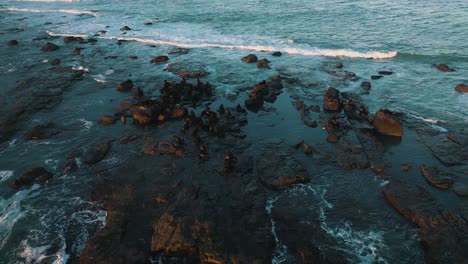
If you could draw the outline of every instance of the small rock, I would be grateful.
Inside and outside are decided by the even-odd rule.
[[[186,54],[190,51],[188,50],[190,49],[178,47],[174,49],[173,48],[170,52],[169,50],[169,54]]]
[[[275,75],[271,77],[271,80],[274,81],[281,81],[281,76],[279,75]]]
[[[329,87],[324,96],[324,102],[323,109],[326,111],[336,112],[341,110],[341,103],[339,97],[339,90],[336,89],[332,87]]]
[[[45,52],[50,52],[55,51],[59,49],[59,46],[56,45],[52,43],[49,42],[47,43],[40,49]]]
[[[127,80],[123,82],[118,84],[117,85],[116,87],[118,91],[124,92],[131,91],[133,89],[134,85],[132,81],[133,80]]]
[[[361,86],[364,90],[369,91],[371,88],[371,83],[368,81],[363,81],[361,84]]]
[[[260,68],[265,68],[270,69],[269,62],[267,59],[260,59],[262,60],[258,60],[257,63],[257,67]]]
[[[17,40],[11,40],[7,42],[7,45],[10,46],[17,46],[19,44]]]
[[[334,143],[338,142],[338,136],[334,133],[330,133],[327,137],[327,141],[330,143]]]
[[[79,41],[83,41],[83,38],[79,37],[69,36],[67,37],[66,37],[63,39],[64,43],[69,43]]]
[[[401,166],[401,170],[406,172],[407,171],[411,170],[410,169],[410,166],[407,164],[402,164]]]
[[[149,61],[152,63],[158,63],[165,62],[169,60],[169,57],[168,56],[160,55],[161,56],[157,56]]]
[[[458,84],[455,88],[456,91],[463,93],[468,93],[468,85],[462,84]]]
[[[132,55],[130,56],[129,57],[129,58],[135,60],[133,59],[138,59],[138,56]]]
[[[392,71],[388,71],[384,70],[385,71],[379,71],[378,73],[381,75],[391,75],[394,73]]]
[[[372,80],[376,80],[381,78],[384,76],[380,75],[372,75],[371,78]]]
[[[309,109],[312,113],[313,112],[319,113],[320,111],[320,106],[316,105],[313,105],[309,107]]]
[[[454,72],[455,70],[450,68],[448,65],[444,64],[438,64],[437,67],[440,71],[447,72]]]
[[[10,186],[14,189],[18,189],[26,185],[31,185],[36,183],[43,184],[53,176],[52,173],[51,173],[44,168],[40,167],[36,167],[38,168],[33,168],[29,170],[24,173],[18,178],[10,182]]]
[[[240,59],[243,61],[249,63],[253,63],[257,62],[258,59],[256,55],[252,54],[250,54]]]
[[[74,48],[73,53],[73,55],[77,56],[82,54],[81,53],[82,48],[76,47],[78,48]]]
[[[131,30],[131,28],[127,26],[122,27],[120,30],[123,31],[127,31]]]
[[[282,53],[279,51],[275,51],[277,52],[273,52],[272,55],[272,56],[276,56],[277,57],[282,56]]]
[[[62,62],[58,59],[54,59],[50,61],[50,64],[53,65],[58,65]]]
[[[97,121],[98,124],[105,125],[110,125],[114,124],[116,120],[113,116],[107,115],[106,115],[102,117]]]

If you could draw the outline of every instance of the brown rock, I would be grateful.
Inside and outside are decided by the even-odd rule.
[[[401,170],[406,172],[407,171],[411,170],[410,169],[410,166],[407,164],[402,164],[401,166]]]
[[[260,59],[262,60],[258,60],[257,63],[257,67],[260,68],[265,68],[270,69],[269,62],[267,59]]]
[[[429,184],[437,188],[445,190],[450,188],[453,184],[453,179],[447,174],[438,170],[438,169],[434,167],[430,167],[423,164],[420,167],[421,172],[424,177]]]
[[[139,112],[136,112],[132,114],[132,119],[140,125],[145,125],[150,123],[151,122],[151,118],[148,116]]]
[[[157,56],[149,61],[152,63],[158,63],[165,62],[169,60],[169,57],[168,56],[160,55],[161,56]]]
[[[340,111],[341,109],[341,103],[339,97],[339,90],[336,89],[332,87],[329,87],[324,96],[324,103],[323,108],[325,111],[336,112]]]
[[[49,42],[47,43],[40,49],[45,52],[50,52],[55,51],[59,49],[59,46],[56,45],[52,43]]]
[[[463,93],[468,93],[468,85],[462,84],[458,84],[455,88],[456,91]]]
[[[36,183],[43,184],[53,176],[52,173],[51,173],[44,168],[40,167],[36,167],[38,168],[33,168],[27,171],[21,175],[21,176],[14,180],[10,182],[10,186],[14,189],[18,189],[24,186],[27,186],[32,185]]]
[[[250,54],[240,59],[243,61],[249,63],[253,63],[257,62],[258,59],[256,55],[252,54]]]
[[[381,134],[391,136],[401,137],[403,134],[403,128],[400,122],[396,119],[391,111],[382,109],[378,111],[377,111],[375,115],[375,118],[373,124],[375,129]]]
[[[54,59],[50,61],[50,64],[53,65],[58,65],[62,62],[58,59]]]
[[[132,80],[127,80],[123,82],[118,84],[117,85],[116,87],[118,91],[124,92],[131,91],[133,89],[134,85]]]
[[[102,117],[97,121],[98,124],[105,125],[110,125],[114,124],[116,120],[113,116],[107,115],[106,115]]]
[[[437,67],[440,71],[447,72],[452,72],[456,70],[450,68],[448,65],[444,64],[438,64]]]
[[[334,133],[330,133],[327,137],[327,141],[330,143],[334,143],[338,142],[338,136]]]

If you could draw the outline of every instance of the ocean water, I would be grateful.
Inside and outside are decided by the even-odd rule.
[[[0,263],[66,263],[69,258],[79,254],[92,233],[104,226],[106,215],[99,203],[91,202],[90,193],[93,187],[86,170],[71,175],[61,174],[58,164],[69,151],[102,136],[111,137],[130,131],[129,127],[104,130],[94,122],[101,116],[111,112],[116,106],[107,102],[121,100],[125,96],[106,89],[127,78],[132,78],[147,91],[154,89],[154,82],[163,79],[178,79],[171,73],[163,70],[168,64],[149,65],[149,60],[158,55],[167,54],[176,47],[190,48],[190,53],[183,55],[172,55],[169,62],[195,66],[210,73],[203,79],[215,85],[217,94],[226,96],[276,74],[299,79],[304,86],[297,88],[307,94],[307,87],[317,87],[322,91],[331,85],[343,91],[361,92],[360,83],[381,70],[394,71],[392,75],[373,81],[370,94],[361,93],[371,112],[384,108],[403,112],[430,124],[444,133],[468,126],[468,94],[457,93],[453,88],[460,83],[468,84],[468,0],[439,1],[379,0],[303,0],[289,1],[234,0],[230,1],[214,0],[137,0],[133,1],[99,0],[1,0],[0,5],[0,35],[4,43],[12,38],[20,41],[19,47],[11,48],[0,42],[0,98],[6,109],[16,103],[14,89],[19,81],[37,76],[50,67],[49,61],[58,57],[62,59],[62,66],[85,70],[87,78],[75,89],[66,92],[58,106],[51,111],[37,114],[7,142],[0,144]],[[356,262],[371,263],[377,258],[384,263],[405,263],[400,254],[409,254],[414,262],[421,259],[415,231],[396,218],[396,231],[384,226],[384,222],[367,229],[357,228],[342,219],[331,220],[322,212],[323,230],[341,242],[344,251],[360,256],[364,239],[371,239],[372,253]],[[31,40],[43,36],[70,36],[95,37],[99,42],[82,50],[83,57],[71,56],[71,51],[63,48],[55,55],[39,51],[44,42]],[[15,193],[7,187],[9,180],[33,166],[42,166],[54,172],[54,181],[44,186],[36,186]],[[52,120],[74,130],[57,139],[34,142],[25,141],[20,134],[27,128],[48,120]],[[324,71],[328,66],[343,63],[344,69],[362,77],[358,82],[343,82]],[[270,60],[271,71],[247,66],[239,58],[250,53]],[[319,190],[303,187],[322,200],[321,210],[332,210],[333,205],[324,198],[325,187]],[[286,263],[283,248],[279,247],[273,262]],[[434,66],[440,63],[448,64],[455,72],[441,72]],[[139,56],[129,67],[127,56]],[[275,201],[273,197],[266,206],[270,213]],[[273,51],[283,51],[282,57],[271,57]],[[119,29],[126,25],[133,29],[125,33]],[[402,236],[408,241],[401,245],[396,242]],[[114,60],[102,60],[106,56],[119,56]],[[63,41],[59,38],[52,41],[63,46]],[[117,162],[111,156],[103,162]],[[118,46],[117,40],[130,40]],[[343,185],[342,192],[351,191]],[[382,182],[372,182],[378,187]]]

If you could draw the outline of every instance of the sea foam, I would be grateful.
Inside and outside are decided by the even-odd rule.
[[[0,11],[20,12],[41,13],[62,13],[75,14],[79,15],[84,14],[93,16],[97,16],[97,12],[81,10],[71,9],[60,9],[52,10],[44,9],[24,8],[20,8],[10,7],[8,8],[0,8]]]

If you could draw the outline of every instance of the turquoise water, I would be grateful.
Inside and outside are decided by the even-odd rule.
[[[39,76],[50,67],[48,61],[57,57],[62,58],[62,66],[85,70],[87,78],[67,92],[54,110],[33,115],[19,133],[0,145],[0,263],[65,263],[71,256],[79,254],[92,233],[105,224],[105,212],[98,203],[91,202],[89,197],[92,187],[86,170],[70,175],[60,175],[58,164],[69,151],[100,137],[116,136],[132,131],[132,127],[116,127],[111,131],[98,126],[94,121],[104,114],[112,113],[117,104],[108,104],[109,100],[117,102],[126,96],[114,92],[113,85],[123,80],[133,77],[146,92],[156,88],[154,82],[164,79],[177,79],[173,74],[163,70],[167,65],[147,65],[155,55],[166,54],[175,47],[191,48],[188,54],[171,56],[171,62],[198,66],[211,73],[203,79],[213,84],[219,96],[228,96],[276,73],[301,80],[297,88],[307,95],[310,87],[318,87],[309,93],[315,97],[330,86],[346,91],[361,92],[360,83],[381,70],[392,70],[394,74],[372,82],[372,92],[362,95],[371,112],[384,108],[403,112],[420,119],[445,132],[468,126],[468,94],[457,93],[453,88],[460,83],[468,84],[468,1],[355,0],[239,1],[204,0],[200,1],[165,0],[109,1],[90,0],[70,1],[39,0],[19,1],[3,0],[0,4],[0,33],[3,41],[18,39],[21,45],[13,49],[0,43],[0,100],[7,110],[15,104],[15,88],[18,81]],[[326,231],[333,235],[343,237],[353,246],[370,237],[378,244],[385,244],[390,248],[380,258],[403,264],[406,260],[397,255],[410,254],[413,261],[420,260],[421,249],[416,246],[414,229],[405,234],[409,241],[398,246],[393,233],[384,241],[383,226],[353,232],[347,222],[342,225],[325,225]],[[98,39],[96,44],[83,50],[84,57],[72,57],[70,49],[63,48],[54,55],[39,51],[43,43],[32,39],[43,35],[52,36],[81,35]],[[57,179],[49,185],[13,193],[8,186],[8,180],[33,166],[44,166],[57,174]],[[53,120],[71,129],[62,138],[39,142],[26,142],[21,135],[27,128],[48,120]],[[362,78],[357,82],[343,82],[324,71],[330,64],[344,63],[344,68]],[[249,53],[254,53],[271,61],[271,71],[249,67],[239,59]],[[132,55],[140,57],[130,65],[127,60],[102,60],[104,56],[128,57]],[[433,65],[444,62],[457,71],[441,72]],[[119,157],[115,153],[104,160],[111,165]],[[270,57],[272,51],[283,51],[282,57]],[[284,119],[290,121],[292,126],[301,124],[286,115]],[[133,29],[124,34],[119,29],[126,25]],[[116,45],[118,39],[132,42]],[[107,30],[105,34],[94,36],[99,30]],[[398,221],[401,230],[410,228]],[[341,192],[349,191],[344,183]],[[371,263],[370,259],[364,258],[359,261]],[[52,42],[63,44],[61,38]],[[298,127],[297,134],[306,133]]]

